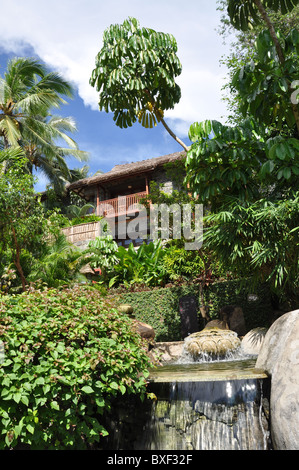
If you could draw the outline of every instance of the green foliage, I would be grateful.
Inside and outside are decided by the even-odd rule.
[[[179,311],[179,299],[185,295],[194,295],[198,298],[198,285],[192,285],[180,286],[161,288],[151,288],[150,290],[120,291],[116,293],[115,298],[121,303],[130,304],[134,310],[134,316],[139,320],[150,325],[155,329],[155,341],[179,341],[183,339],[181,335],[181,321]]]
[[[12,260],[21,278],[24,289],[26,282],[21,261],[21,254],[22,250],[27,250],[34,254],[38,254],[45,244],[45,238],[48,232],[48,225],[43,213],[43,209],[38,198],[35,193],[33,187],[34,180],[32,176],[24,173],[24,159],[14,161],[14,165],[9,167],[6,172],[0,175],[0,219],[1,247],[3,251],[10,251]]]
[[[242,200],[251,199],[258,194],[258,187],[256,179],[256,174],[265,159],[264,150],[265,144],[262,136],[258,135],[256,126],[253,120],[248,120],[238,126],[232,127],[224,125],[217,121],[208,120],[200,123],[194,123],[189,129],[189,138],[193,143],[187,155],[186,164],[187,171],[186,180],[190,185],[191,190],[198,198],[198,202],[211,203],[213,210],[223,202],[223,198],[228,195],[236,195]]]
[[[238,94],[235,89],[231,87],[231,83],[236,73],[242,66],[246,66],[253,61],[256,62],[256,57],[255,48],[258,36],[265,28],[265,21],[253,24],[251,29],[245,31],[237,30],[232,26],[227,10],[229,0],[218,0],[218,8],[222,13],[220,26],[218,31],[226,42],[229,35],[230,37],[230,53],[220,61],[224,63],[228,70],[228,79],[223,88],[223,99],[226,103],[227,109],[233,113],[229,118],[229,122],[237,124],[244,118],[239,109],[242,102]],[[272,32],[275,31],[279,32],[280,41],[285,37],[287,37],[294,28],[298,28],[299,16],[299,3],[293,10],[284,15],[279,10],[275,12],[271,10],[267,10],[267,14],[269,22],[273,27]]]
[[[297,292],[299,287],[299,264],[298,260],[299,232],[299,200],[297,191],[292,198],[272,202],[267,199],[262,199],[252,204],[239,204],[237,200],[232,201],[229,207],[207,217],[207,221],[210,225],[205,234],[205,244],[214,250],[216,257],[236,275],[252,275],[256,282],[267,282],[275,293],[290,304],[296,305]]]
[[[296,304],[296,290],[298,286],[298,195],[295,191],[299,173],[298,152],[298,106],[291,101],[291,84],[298,76],[299,33],[297,29],[290,29],[285,36],[274,31],[267,18],[263,16],[269,28],[258,35],[255,46],[248,53],[251,59],[235,71],[230,86],[238,98],[238,106],[244,120],[231,128],[214,121],[195,122],[190,129],[189,136],[193,143],[186,159],[187,177],[191,189],[209,208],[211,212],[204,220],[205,230],[203,246],[215,254],[223,267],[230,270],[235,277],[252,276],[256,282],[266,282],[281,300]],[[228,2],[236,9],[245,2]],[[252,2],[246,2],[246,9],[250,9]],[[271,2],[262,2],[269,7]]]
[[[188,251],[183,247],[173,243],[165,249],[165,254],[163,260],[164,268],[167,273],[167,278],[171,281],[175,281],[181,279],[181,278],[190,279],[198,277],[204,270],[204,265],[200,255],[198,251],[190,250]]]
[[[181,64],[176,54],[177,50],[176,40],[172,35],[154,31],[148,28],[140,27],[139,22],[134,18],[128,18],[122,25],[116,24],[106,29],[103,36],[103,46],[96,58],[96,65],[90,80],[91,85],[95,87],[99,93],[99,109],[114,113],[114,122],[121,128],[131,126],[138,120],[145,127],[151,127],[157,124],[163,116],[163,111],[173,108],[179,101],[181,95],[179,86],[175,82],[175,77],[181,74]]]
[[[126,393],[144,396],[146,392],[146,379],[149,362],[140,336],[134,331],[131,320],[125,315],[120,313],[96,291],[80,287],[71,289],[36,291],[32,290],[21,295],[1,297],[0,306],[1,325],[0,330],[0,339],[5,345],[5,355],[0,367],[0,431],[1,437],[0,448],[5,449],[29,448],[34,449],[87,449],[102,439],[107,433],[102,424],[102,416],[110,407],[111,400]]]
[[[66,210],[66,214],[71,218],[75,218],[77,219],[82,217],[83,218],[88,215],[89,212],[94,210],[95,208],[94,204],[88,203],[82,206],[78,206],[73,204],[69,205]]]
[[[253,0],[228,0],[228,12],[232,25],[238,30],[245,31],[253,27],[253,25],[261,21],[260,13],[261,13],[258,3],[260,3],[264,9],[271,10],[276,12],[280,10],[282,14],[286,14],[292,10],[298,4],[298,0],[263,0],[260,2]]]
[[[71,97],[73,93],[71,85],[55,72],[50,72],[35,59],[23,57],[16,57],[9,61],[4,77],[0,77],[0,142],[7,150],[11,145],[13,148],[21,146],[26,157],[28,171],[32,172],[33,168],[37,168],[50,179],[57,190],[61,190],[64,179],[69,177],[69,171],[64,158],[71,155],[80,160],[86,160],[88,154],[79,150],[77,144],[67,133],[76,131],[76,126],[73,118],[64,118],[52,115],[53,109],[58,108],[65,103],[64,97]],[[57,141],[64,141],[67,146],[63,147],[57,145]],[[6,166],[10,164],[9,154],[7,154]]]
[[[277,136],[267,140],[266,145],[266,153],[268,160],[264,162],[260,170],[259,175],[262,182],[266,182],[269,184],[275,184],[277,189],[296,188],[299,172],[299,161],[298,157],[299,147],[299,140],[294,138],[284,138],[281,136]]]
[[[151,325],[154,329],[156,334],[155,341],[182,341],[181,326],[181,321],[179,307],[179,299],[185,296],[194,296],[198,301],[198,305],[201,306],[201,298],[199,285],[195,283],[190,283],[177,286],[139,290],[131,291],[118,289],[113,295],[117,302],[129,304],[133,307],[135,317],[139,320]],[[230,305],[235,305],[239,306],[243,309],[246,325],[248,330],[255,327],[262,326],[268,326],[269,317],[272,311],[271,301],[268,287],[260,284],[253,286],[251,278],[242,280],[234,280],[211,283],[203,289],[205,303],[209,308],[209,314],[212,319],[219,318],[219,312],[222,307]],[[251,302],[248,298],[248,294],[256,294],[259,299]],[[204,326],[200,313],[199,312],[198,317],[200,328]]]
[[[280,130],[285,126],[285,122],[290,129],[295,125],[295,118],[293,113],[291,97],[292,90],[290,86],[298,78],[299,58],[298,60],[299,48],[299,29],[293,28],[286,37],[277,33],[284,56],[284,64],[282,65],[279,60],[274,42],[268,30],[262,31],[256,39],[255,52],[251,60],[236,71],[232,79],[231,86],[238,94],[241,100],[240,110],[244,118],[249,115],[254,116],[256,121],[263,127],[275,124],[276,128]]]
[[[161,284],[164,280],[166,275],[162,262],[164,252],[162,242],[159,240],[147,244],[143,243],[136,251],[132,243],[127,250],[121,245],[118,250],[118,263],[114,269],[115,274],[114,278],[114,282],[120,283],[127,285],[138,283],[153,286]]]
[[[94,215],[95,214],[92,214],[88,215],[75,217],[69,221],[68,225],[72,226],[82,224],[94,222],[99,222],[102,218],[102,217]]]
[[[214,279],[226,278],[230,269],[224,270],[215,255],[211,253],[204,247],[200,250],[186,250],[183,243],[180,241],[169,241],[165,247],[165,252],[162,262],[167,275],[167,280],[171,282],[184,280],[187,281],[192,279],[195,280],[208,278],[209,280]]]
[[[30,271],[27,277],[28,282],[33,283],[41,283],[49,287],[56,287],[73,284],[76,282],[86,282],[86,278],[80,271],[88,262],[88,258],[78,249],[67,241],[63,234],[58,233],[44,248],[38,259],[37,259],[32,262]]]
[[[108,281],[112,274],[113,270],[115,266],[118,262],[118,244],[114,241],[112,236],[107,234],[106,236],[102,237],[98,237],[94,240],[89,243],[87,251],[87,254],[90,255],[90,266],[95,269],[100,267],[104,281]]]
[[[86,253],[91,255],[90,265],[94,268],[100,268],[103,282],[110,287],[121,284],[128,286],[135,284],[156,285],[160,284],[165,279],[166,273],[163,267],[162,261],[164,254],[163,247],[161,241],[150,242],[148,245],[144,243],[135,249],[132,242],[127,249],[122,246],[118,246],[111,236],[108,235],[102,238],[98,238],[90,243]]]
[[[34,178],[25,172],[26,160],[22,159],[15,160],[14,164],[9,166],[0,176],[0,225],[1,241],[0,276],[7,276],[8,272],[14,272],[14,278],[9,279],[9,283],[3,277],[2,282],[5,292],[9,287],[9,292],[15,292],[19,289],[21,281],[23,291],[30,282],[41,282],[53,287],[80,280],[87,280],[80,273],[80,268],[88,262],[81,252],[70,244],[60,232],[60,226],[64,226],[65,218],[59,213],[48,213],[46,219],[43,206],[34,190]]]

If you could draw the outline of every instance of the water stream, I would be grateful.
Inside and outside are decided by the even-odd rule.
[[[268,405],[265,392],[267,379],[263,371],[259,371],[254,368],[255,360],[235,360],[230,361],[212,361],[189,364],[178,364],[162,367],[160,371],[153,371],[151,388],[157,396],[157,400],[152,410],[152,414],[144,429],[144,433],[138,446],[151,450],[266,450],[270,447],[267,413]]]
[[[268,398],[269,380],[263,371],[255,369],[255,358],[238,358],[233,360],[207,361],[170,364],[155,368],[150,373],[149,391],[156,395],[156,400],[139,405],[135,403],[127,404],[119,412],[118,419],[114,422],[112,432],[113,438],[110,447],[116,449],[154,450],[267,450],[271,448],[269,429],[269,402]]]

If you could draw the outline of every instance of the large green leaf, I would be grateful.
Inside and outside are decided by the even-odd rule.
[[[244,31],[248,30],[254,24],[259,23],[261,17],[255,0],[229,0],[228,5],[228,12],[231,22],[236,29]],[[299,3],[298,0],[262,0],[261,2],[263,7],[267,10],[271,10],[276,12],[280,10],[282,14],[286,14],[291,11]]]
[[[175,79],[181,72],[181,64],[176,54],[177,46],[175,38],[170,34],[162,33],[146,28],[141,28],[138,21],[134,18],[128,18],[120,25],[111,25],[103,34],[103,46],[97,56],[95,68],[92,72],[90,80],[91,85],[95,87],[99,93],[99,109],[108,112],[113,112],[116,125],[120,127],[131,127],[137,120],[145,127],[152,127],[157,124],[162,116],[164,110],[171,109],[180,99],[181,94],[179,86],[175,83]]]

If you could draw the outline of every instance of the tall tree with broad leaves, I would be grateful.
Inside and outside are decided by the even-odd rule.
[[[60,174],[65,178],[70,174],[64,158],[71,155],[81,160],[87,160],[87,153],[78,149],[78,145],[68,134],[76,131],[76,126],[73,118],[64,118],[51,115],[52,110],[66,103],[64,97],[72,97],[73,93],[71,85],[56,73],[48,71],[46,67],[35,59],[22,57],[12,59],[8,64],[6,73],[0,79],[0,143],[2,150],[11,147],[22,147],[27,158],[27,168],[30,173],[34,167],[42,171],[58,189],[60,185]],[[67,147],[62,147],[57,144],[57,140],[66,142]],[[2,172],[9,164],[9,159],[2,167]]]
[[[289,63],[286,57],[286,51],[284,48],[266,9],[274,11],[274,12],[281,11],[282,14],[286,14],[294,9],[294,7],[298,5],[299,0],[229,0],[228,5],[228,12],[232,25],[238,30],[246,31],[255,24],[263,21],[268,29],[270,35],[273,41],[280,65],[281,69],[286,69],[286,78],[285,78],[287,90],[290,98],[289,100],[292,111],[294,121],[296,124],[298,134],[299,136],[299,112],[298,103],[291,100],[291,96],[294,92],[292,85],[293,81],[288,79]],[[296,44],[299,44],[299,36],[296,39]]]
[[[166,110],[174,108],[175,104],[179,102],[181,95],[181,91],[174,79],[181,74],[182,67],[177,54],[177,44],[175,38],[170,34],[157,32],[152,29],[141,27],[137,19],[129,17],[122,25],[116,24],[112,25],[103,32],[103,46],[96,58],[96,63],[89,82],[99,93],[99,109],[113,113],[115,124],[121,128],[131,127],[137,120],[143,127],[154,127],[160,121],[173,138],[187,151],[188,147],[176,136],[166,123],[163,116]]]
[[[230,85],[236,94],[243,119],[234,126],[224,125],[215,121],[205,121],[193,124],[189,131],[189,138],[193,143],[186,159],[188,181],[191,189],[198,197],[198,202],[203,202],[210,210],[204,221],[205,225],[203,245],[214,252],[218,260],[236,276],[250,276],[254,283],[266,282],[280,301],[287,302],[291,309],[297,302],[297,294],[299,285],[298,238],[299,231],[298,190],[299,163],[298,159],[299,145],[296,111],[298,103],[292,101],[290,86],[298,77],[299,38],[297,29],[293,28],[284,34],[275,31],[275,37],[268,23],[267,28],[260,32],[250,52],[250,61],[235,69]],[[234,25],[243,30],[252,22],[266,18],[255,5],[276,9],[279,5],[283,14],[288,9],[280,7],[281,2],[229,1],[229,11]],[[296,2],[282,2],[291,9]],[[280,52],[275,39],[279,40]]]

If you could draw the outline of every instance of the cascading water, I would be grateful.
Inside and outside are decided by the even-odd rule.
[[[152,388],[158,396],[157,402],[153,406],[152,413],[144,428],[143,434],[139,437],[134,449],[159,450],[265,450],[269,449],[268,438],[268,424],[264,413],[261,399],[262,384],[260,379],[244,379],[238,380],[203,382],[180,382],[158,383]]]
[[[166,364],[151,371],[148,391],[153,393],[158,399],[142,404],[140,409],[134,401],[123,405],[117,419],[112,422],[110,449],[162,450],[267,450],[271,448],[268,418],[268,401],[269,379],[264,372],[255,369],[256,358],[244,356],[238,348],[233,353],[217,358],[208,354],[202,354],[196,361],[185,351],[175,364]]]

